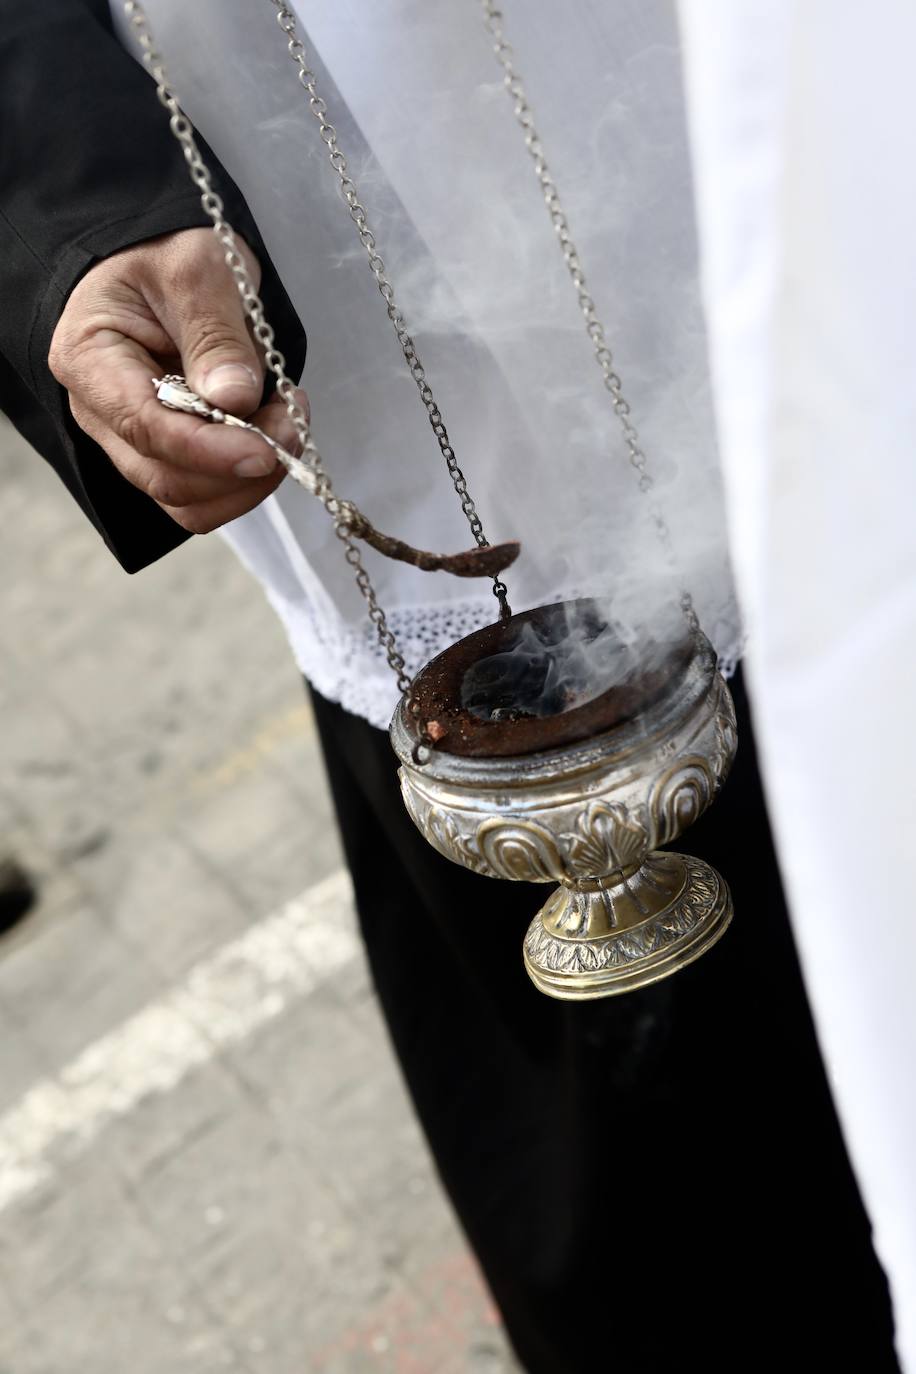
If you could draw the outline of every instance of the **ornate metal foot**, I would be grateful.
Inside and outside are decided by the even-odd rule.
[[[541,991],[560,1000],[584,1000],[618,994],[656,982],[696,959],[722,936],[734,913],[728,887],[716,870],[696,858],[664,852],[652,852],[643,863],[602,878],[557,887],[530,926],[524,944],[524,963],[530,978]]]

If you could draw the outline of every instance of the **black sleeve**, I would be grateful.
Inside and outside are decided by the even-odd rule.
[[[184,228],[209,224],[149,77],[122,47],[112,28],[107,0],[0,0],[0,407],[37,452],[51,464],[125,569],[135,572],[190,537],[152,501],[122,478],[105,454],[73,421],[65,392],[49,372],[47,358],[52,334],[72,287],[94,262],[144,239]],[[261,261],[264,306],[294,376],[306,354],[303,332],[240,194],[205,145],[201,146],[232,225],[246,238]]]

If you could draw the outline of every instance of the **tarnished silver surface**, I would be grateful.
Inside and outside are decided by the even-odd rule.
[[[519,881],[562,884],[535,919],[525,943],[526,967],[541,990],[562,998],[606,996],[659,979],[697,957],[727,926],[732,906],[725,883],[714,870],[696,860],[654,851],[676,839],[710,804],[727,775],[737,743],[733,704],[708,642],[699,637],[697,651],[685,674],[645,714],[581,744],[513,758],[467,758],[435,751],[420,770],[410,761],[413,743],[403,702],[394,716],[390,737],[400,761],[401,790],[410,816],[429,842],[444,856],[483,875]]]

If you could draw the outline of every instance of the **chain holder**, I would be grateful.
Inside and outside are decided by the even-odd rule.
[[[493,39],[493,52],[504,74],[504,85],[513,104],[515,118],[523,131],[526,148],[533,161],[536,176],[585,320],[586,332],[593,345],[594,356],[623,434],[630,464],[637,476],[639,489],[646,496],[653,525],[672,570],[680,576],[669,526],[653,493],[654,480],[650,473],[639,435],[630,417],[631,409],[623,394],[622,383],[594,302],[588,290],[577,247],[572,238],[569,223],[560,201],[558,190],[547,164],[542,143],[534,124],[534,116],[521,78],[515,66],[513,49],[505,39],[503,12],[490,0],[480,0],[486,28]],[[701,628],[690,592],[682,588],[679,604],[691,631],[695,633]]]

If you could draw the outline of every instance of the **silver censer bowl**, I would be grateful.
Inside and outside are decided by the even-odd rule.
[[[452,646],[423,669],[412,686],[412,711],[405,696],[396,711],[390,731],[407,811],[430,844],[445,857],[487,877],[554,885],[523,940],[525,968],[540,991],[567,1001],[611,996],[658,981],[698,958],[723,935],[734,911],[728,887],[716,870],[701,860],[662,850],[704,812],[727,776],[738,742],[733,703],[708,641],[698,634],[667,650],[660,665],[584,704],[546,717],[481,720],[461,706],[461,686],[469,667],[514,642],[523,621],[542,627],[561,607],[543,607],[485,628]],[[436,747],[417,753],[417,745],[432,738]]]

